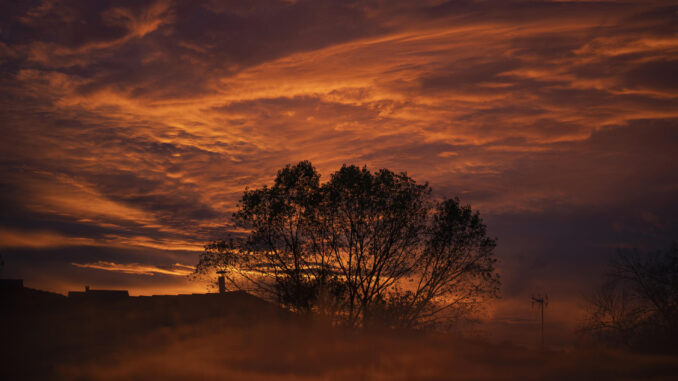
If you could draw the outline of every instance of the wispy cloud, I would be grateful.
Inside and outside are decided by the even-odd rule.
[[[150,265],[145,265],[137,263],[118,263],[103,261],[98,261],[93,263],[72,263],[72,265],[76,267],[118,272],[129,274],[146,275],[151,276],[158,274],[177,276],[186,276],[192,273],[195,267],[178,263],[171,266],[161,267]]]
[[[555,209],[583,215],[592,210],[608,213],[607,226],[643,213],[668,214],[676,205],[678,157],[675,153],[678,117],[678,45],[675,3],[668,1],[590,2],[538,1],[303,1],[270,1],[223,6],[209,1],[148,1],[120,4],[0,2],[0,102],[2,106],[0,152],[2,226],[6,227],[0,247],[43,249],[60,245],[90,245],[174,251],[200,251],[202,242],[219,237],[231,228],[228,220],[244,188],[267,184],[282,165],[309,158],[325,176],[345,162],[405,171],[422,181],[428,180],[439,195],[458,195],[501,225],[501,217],[545,215],[561,224]],[[500,236],[500,249],[511,255],[532,243]],[[607,237],[603,243],[588,237],[581,245],[607,247],[620,237]],[[526,224],[525,230],[508,234],[531,236],[544,227]],[[147,263],[160,260],[154,250]],[[566,261],[568,253],[552,254]]]

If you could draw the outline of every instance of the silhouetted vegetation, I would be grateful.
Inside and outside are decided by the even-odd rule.
[[[595,338],[607,343],[626,346],[631,349],[645,351],[678,352],[675,345],[678,334],[678,246],[674,243],[667,251],[645,252],[637,250],[618,250],[610,266],[610,271],[605,282],[598,291],[594,293],[590,299],[591,311],[583,330],[592,334]]]
[[[213,274],[215,270],[224,271],[231,287],[269,297],[294,310],[321,313],[337,322],[351,326],[368,325],[374,323],[405,327],[433,324],[472,310],[485,298],[495,296],[499,286],[494,257],[495,240],[488,237],[483,220],[467,205],[461,205],[458,199],[433,200],[428,184],[418,184],[406,174],[383,169],[375,172],[362,168],[344,165],[321,185],[319,175],[311,163],[305,161],[293,166],[289,165],[279,171],[273,185],[245,191],[233,218],[235,226],[247,231],[246,236],[208,243],[196,269],[196,274]]]

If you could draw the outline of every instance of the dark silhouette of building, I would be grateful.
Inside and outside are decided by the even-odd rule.
[[[19,290],[23,289],[23,279],[0,279],[0,292],[16,291]]]
[[[127,298],[130,296],[127,290],[94,290],[89,288],[89,286],[85,286],[85,291],[69,291],[67,296],[71,299],[78,299],[101,300],[117,300]]]
[[[216,331],[228,325],[247,326],[262,321],[292,321],[295,315],[274,304],[244,292],[173,295],[130,296],[127,290],[96,290],[87,288],[83,291],[70,291],[68,296],[24,287],[22,280],[1,280],[0,285],[0,357],[3,361],[0,379],[50,379],[56,365],[66,361],[95,357],[114,348],[124,348],[136,345],[138,339],[167,328],[193,326]],[[4,364],[12,364],[7,369]]]

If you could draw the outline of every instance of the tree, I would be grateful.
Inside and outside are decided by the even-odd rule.
[[[417,261],[415,276],[417,287],[408,297],[410,305],[404,318],[410,325],[421,320],[435,320],[436,315],[443,310],[453,307],[457,310],[466,310],[475,306],[487,295],[497,295],[500,283],[494,268],[496,260],[493,256],[493,251],[496,246],[496,240],[487,237],[487,230],[478,212],[473,212],[469,206],[461,206],[458,199],[448,199],[438,204],[428,231],[428,235],[424,251]],[[445,303],[432,303],[443,299]]]
[[[379,321],[401,326],[412,326],[437,322],[446,312],[465,310],[477,306],[484,298],[495,296],[500,284],[494,266],[495,240],[487,237],[486,227],[477,213],[455,199],[433,201],[429,184],[418,184],[406,174],[383,169],[373,173],[365,168],[343,165],[324,185],[312,164],[306,161],[293,166],[289,165],[279,171],[272,186],[245,191],[232,218],[236,226],[247,231],[246,237],[208,243],[195,272],[201,274],[217,269],[226,271],[232,286],[269,297],[292,309],[303,311],[318,311],[329,299],[338,309],[337,319],[346,325],[357,326]]]
[[[324,193],[320,216],[322,229],[327,233],[326,240],[333,262],[338,268],[346,287],[347,321],[353,325],[360,319],[370,319],[372,305],[404,277],[412,275],[417,266],[417,260],[423,252],[421,245],[426,226],[430,188],[426,185],[418,185],[405,174],[396,174],[385,169],[373,174],[366,169],[353,166],[344,166],[333,174],[329,182],[323,187]]]
[[[589,298],[590,312],[582,330],[603,341],[627,346],[632,349],[656,351],[675,351],[674,344],[678,336],[678,246],[674,243],[667,251],[643,252],[636,249],[630,250],[618,250],[610,265],[610,271],[603,286]]]
[[[272,187],[264,187],[254,190],[246,190],[233,217],[236,226],[250,230],[245,245],[248,249],[250,259],[255,259],[254,264],[266,267],[266,274],[274,284],[266,286],[259,286],[275,294],[280,302],[291,307],[303,310],[310,310],[318,284],[328,276],[328,262],[325,257],[325,251],[318,246],[316,215],[318,211],[321,195],[318,174],[309,161],[305,161],[293,166],[288,166],[280,170]],[[253,266],[248,266],[247,271],[251,271]]]

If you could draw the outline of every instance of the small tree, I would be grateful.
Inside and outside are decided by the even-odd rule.
[[[331,305],[342,323],[354,326],[377,320],[393,325],[410,326],[437,321],[444,312],[466,310],[478,305],[483,298],[496,296],[499,280],[494,268],[494,240],[487,237],[486,227],[477,213],[453,199],[436,202],[431,199],[431,188],[426,184],[418,184],[407,175],[383,169],[373,173],[365,168],[343,165],[325,184],[320,184],[320,176],[308,161],[280,169],[272,186],[245,191],[233,218],[235,225],[248,231],[245,239],[213,242],[207,245],[196,269],[198,274],[218,269],[227,272],[227,277],[235,288],[250,290],[278,301],[289,308],[301,311],[317,311]]]
[[[632,349],[655,351],[675,351],[674,344],[678,336],[678,246],[674,243],[668,250],[647,253],[636,250],[618,250],[610,265],[610,271],[603,286],[589,298],[590,312],[582,330],[605,342],[624,345]]]

